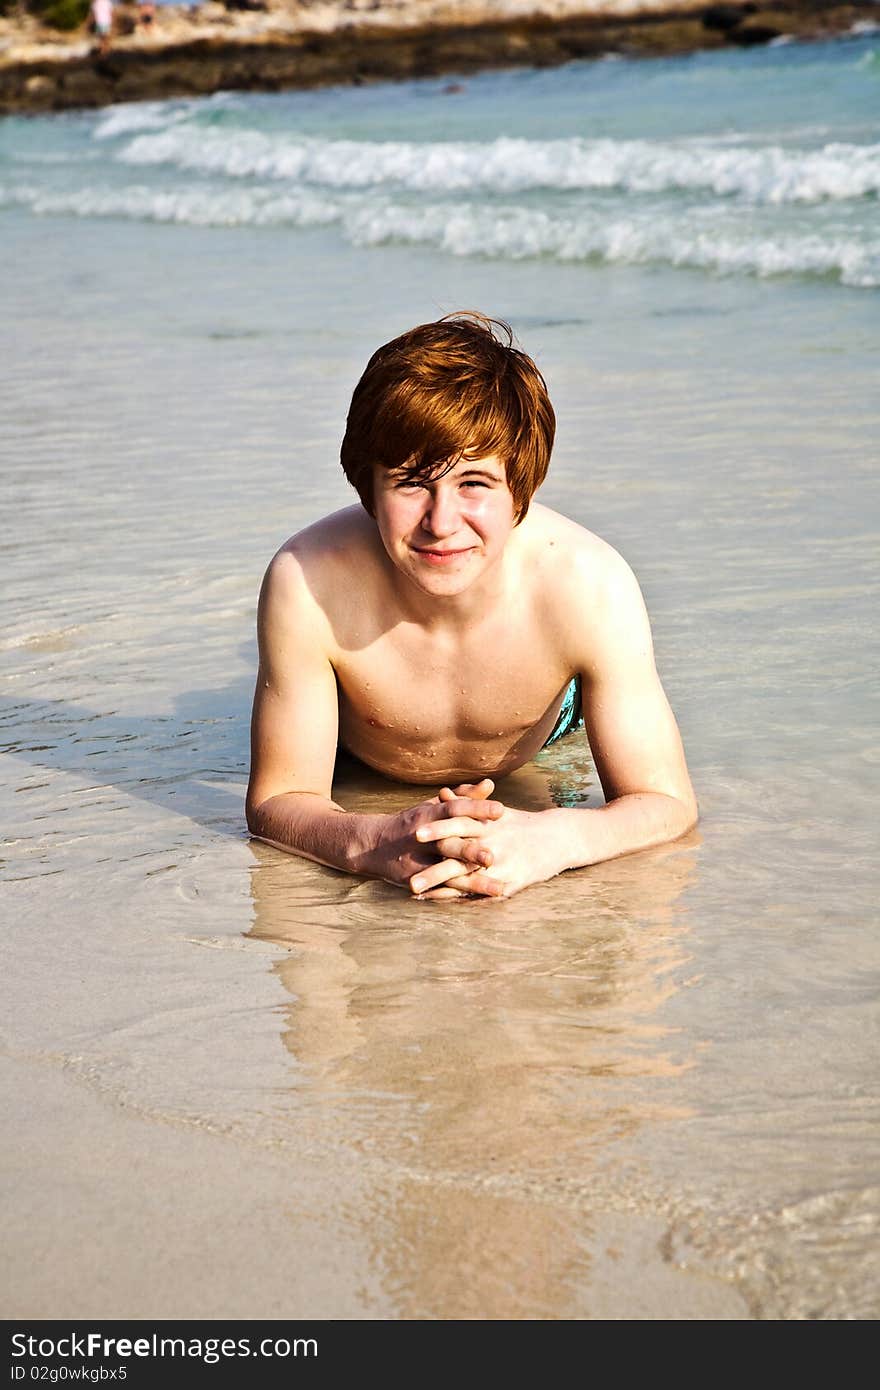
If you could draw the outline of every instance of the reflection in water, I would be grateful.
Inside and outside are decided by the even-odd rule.
[[[255,843],[252,879],[255,918],[250,936],[286,945],[289,952],[274,968],[293,999],[285,1013],[284,1043],[296,1060],[302,1102],[318,1107],[340,1141],[391,1166],[394,1174],[392,1209],[374,1225],[377,1263],[407,1316],[462,1316],[571,1315],[572,1297],[587,1284],[587,1225],[566,1213],[566,1195],[582,1194],[615,1143],[643,1125],[681,1114],[664,1094],[664,1083],[694,1062],[662,1019],[662,1005],[680,985],[688,927],[678,900],[695,875],[693,840],[560,877],[505,902],[418,903],[389,885],[354,880]],[[547,806],[559,769],[542,765],[510,780],[499,792],[517,805]],[[413,800],[411,792],[355,772],[341,796],[344,804],[391,806]]]

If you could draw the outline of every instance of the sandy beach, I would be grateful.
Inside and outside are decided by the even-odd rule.
[[[744,1319],[750,1315],[744,1299],[722,1282],[668,1263],[661,1250],[666,1225],[659,1219],[611,1210],[593,1213],[581,1258],[591,1263],[590,1286],[572,1291],[567,1280],[569,1206],[549,1192],[536,1203],[533,1193],[473,1191],[452,1179],[433,1188],[390,1172],[377,1156],[346,1161],[339,1150],[329,1162],[303,1142],[265,1147],[173,1122],[162,1123],[95,1097],[91,1090],[52,1067],[4,1063],[3,1108],[14,1120],[14,1140],[4,1147],[3,1169],[7,1190],[27,1194],[4,1223],[4,1247],[13,1275],[3,1299],[4,1317],[16,1319],[372,1319],[450,1318],[664,1319]],[[383,1289],[382,1266],[395,1250],[424,1243],[425,1233],[440,1215],[446,1232],[435,1241],[402,1300]],[[465,1231],[490,1242],[491,1261],[462,1253]],[[520,1246],[526,1230],[530,1245],[547,1251],[548,1263],[526,1270]],[[505,1277],[489,1276],[494,1260],[507,1263]]]
[[[262,91],[452,75],[516,66],[550,66],[606,54],[649,56],[761,45],[788,39],[819,39],[876,23],[874,0],[781,0],[766,4],[744,3],[707,5],[701,0],[592,0],[462,0],[401,0],[370,5],[309,3],[304,0],[261,0],[249,9],[227,8],[213,0],[197,6],[159,6],[148,28],[139,22],[135,2],[118,4],[111,50],[101,54],[84,28],[65,35],[30,16],[0,17],[0,113],[98,107],[118,102],[202,95],[226,89]]]

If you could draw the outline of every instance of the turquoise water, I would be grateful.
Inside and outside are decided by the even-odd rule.
[[[614,61],[487,75],[453,90],[442,82],[262,97],[223,94],[211,100],[143,104],[66,118],[5,122],[0,147],[0,207],[27,209],[39,216],[170,222],[194,226],[329,228],[355,246],[409,245],[436,247],[452,255],[626,264],[673,264],[732,274],[825,276],[859,288],[880,285],[878,91],[880,58],[873,35],[830,44],[774,48],[746,54],[712,54],[655,64]]]
[[[360,1200],[335,1212],[351,1243],[353,1316],[638,1316],[639,1281],[614,1275],[602,1222],[649,1222],[657,1264],[724,1294],[719,1316],[867,1318],[878,1314],[876,731],[878,244],[878,40],[869,36],[820,45],[482,76],[449,93],[442,82],[270,96],[231,95],[0,123],[0,230],[5,254],[2,400],[3,745],[5,1050],[76,1079],[118,1112],[211,1132],[252,1150],[359,1176]],[[349,393],[371,349],[409,325],[463,306],[506,316],[545,372],[560,421],[558,445],[542,498],[617,544],[643,580],[662,673],[680,722],[703,812],[698,832],[680,845],[565,876],[500,905],[424,905],[248,843],[242,820],[256,594],[267,559],[288,534],[351,498],[337,463]],[[588,750],[567,738],[504,792],[518,805],[597,800]],[[52,1276],[65,1312],[150,1316],[164,1281],[147,1265],[137,1304],[90,1295],[75,1261]],[[407,790],[357,780],[339,792],[353,805],[405,805]],[[194,1281],[175,1296],[178,1315],[218,1315]],[[24,1246],[29,1308],[58,1315]],[[673,1286],[663,1305],[670,1316],[707,1315]],[[242,1286],[236,1312],[261,1316],[261,1288]],[[68,1228],[56,1212],[45,1245]]]

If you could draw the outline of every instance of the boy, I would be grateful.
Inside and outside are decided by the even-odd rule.
[[[389,881],[423,897],[506,896],[555,874],[678,838],[695,823],[697,811],[677,727],[655,670],[648,620],[636,581],[620,556],[595,535],[531,499],[547,472],[556,422],[541,374],[505,325],[470,312],[416,327],[375,352],[354,392],[342,447],[341,462],[362,503],[326,518],[286,542],[269,566],[261,594],[258,622],[260,661],[252,719],[252,767],[247,802],[248,827],[255,837],[328,866]],[[527,814],[491,797],[495,781],[531,760],[541,747],[578,724],[578,701],[607,805],[600,808],[556,808]],[[400,814],[350,813],[330,799],[337,745],[392,779],[443,788]]]

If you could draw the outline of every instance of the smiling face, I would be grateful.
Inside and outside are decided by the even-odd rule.
[[[515,524],[515,504],[507,482],[504,464],[496,455],[480,459],[462,458],[450,470],[424,482],[415,482],[402,470],[389,470],[376,466],[374,473],[374,513],[383,544],[393,564],[425,593],[448,596],[464,592],[489,571],[500,558]]]

